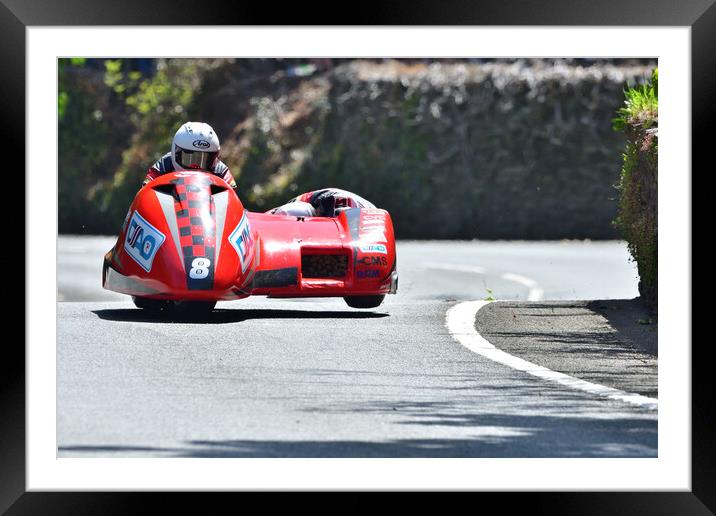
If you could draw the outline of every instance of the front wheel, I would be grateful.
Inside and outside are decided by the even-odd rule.
[[[158,313],[168,308],[169,302],[165,300],[154,299],[141,297],[133,296],[132,299],[136,307],[154,313]]]
[[[210,313],[214,308],[216,304],[216,301],[174,301],[169,303],[169,310],[173,313],[180,316],[201,316]]]
[[[386,295],[375,295],[373,296],[348,296],[344,297],[345,302],[351,307],[360,309],[377,308],[383,301]]]
[[[177,301],[154,299],[134,296],[132,299],[136,307],[152,313],[163,313],[181,316],[187,316],[202,315],[210,313],[216,305],[216,301]]]

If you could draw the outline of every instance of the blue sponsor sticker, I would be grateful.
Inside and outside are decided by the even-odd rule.
[[[247,267],[253,252],[253,245],[254,241],[246,214],[244,213],[239,223],[229,237],[230,242],[240,258],[242,273],[245,273]]]
[[[387,246],[380,244],[371,244],[369,245],[364,245],[360,246],[361,252],[366,253],[376,253],[387,254]]]
[[[359,279],[375,278],[379,276],[380,272],[379,270],[371,269],[367,270],[358,270],[356,274]]]
[[[147,273],[151,271],[153,261],[159,249],[165,240],[165,235],[151,225],[135,210],[130,219],[125,236],[124,249]]]

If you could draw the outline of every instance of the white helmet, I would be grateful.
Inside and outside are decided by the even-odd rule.
[[[218,137],[211,126],[205,123],[197,122],[187,122],[180,127],[173,139],[171,152],[173,164],[176,170],[192,170],[197,169],[212,172],[219,157],[220,145]]]

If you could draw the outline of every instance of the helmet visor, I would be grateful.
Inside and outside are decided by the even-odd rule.
[[[185,169],[200,169],[210,171],[213,167],[219,152],[209,152],[190,150],[177,147],[175,158],[176,162]]]

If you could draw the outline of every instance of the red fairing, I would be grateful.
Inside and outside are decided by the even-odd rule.
[[[137,194],[128,212],[116,245],[106,256],[103,273],[104,288],[138,297],[175,300],[228,300],[254,295],[277,297],[324,297],[375,296],[395,292],[397,288],[395,240],[390,215],[383,209],[349,209],[334,217],[299,217],[247,212],[232,188],[221,178],[201,172],[174,172],[160,176],[143,187]]]

